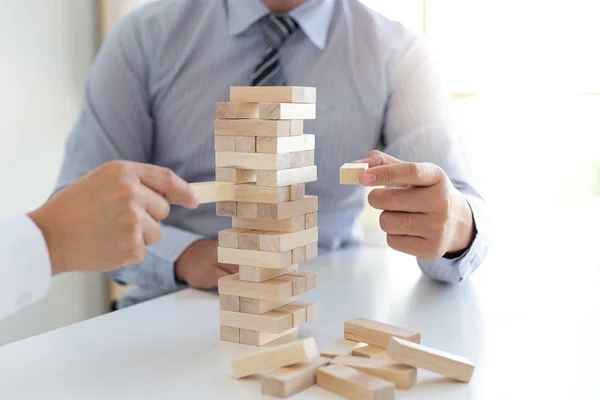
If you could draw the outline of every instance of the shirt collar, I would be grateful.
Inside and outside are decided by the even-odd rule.
[[[306,2],[291,11],[289,15],[294,18],[311,42],[320,49],[324,49],[326,45],[328,32],[333,13],[335,0],[307,0]],[[261,0],[226,0],[228,12],[228,29],[230,34],[234,36],[243,33],[253,24],[269,13],[270,11]]]

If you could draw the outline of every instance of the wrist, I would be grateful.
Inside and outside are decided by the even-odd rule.
[[[67,270],[64,254],[62,254],[59,236],[56,234],[52,219],[47,210],[43,206],[27,214],[27,215],[41,231],[45,241],[50,259],[52,274],[54,276],[68,271]]]

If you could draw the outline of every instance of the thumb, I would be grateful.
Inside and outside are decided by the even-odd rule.
[[[415,186],[422,187],[431,186],[436,184],[446,176],[441,168],[436,165],[429,163],[416,163],[399,161],[393,164],[383,165],[370,168],[362,172],[360,177],[360,181],[363,185],[370,186],[392,185],[395,186]]]
[[[356,160],[355,163],[368,163],[370,168],[384,165],[393,164],[401,161],[389,155],[378,150],[373,150],[368,153],[366,157],[360,160]]]

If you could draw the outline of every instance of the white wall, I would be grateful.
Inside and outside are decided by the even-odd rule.
[[[85,77],[93,61],[97,41],[96,2],[92,0],[32,0],[20,1],[0,0],[0,194],[0,218],[30,210],[41,204],[50,194],[55,182],[63,154],[64,141],[77,115],[82,96]],[[0,345],[94,316],[106,311],[108,305],[106,282],[100,274],[58,276],[53,282],[50,293],[45,300],[0,323]]]

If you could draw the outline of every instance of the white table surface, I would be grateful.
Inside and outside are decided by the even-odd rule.
[[[301,336],[314,336],[319,346],[323,347],[343,336],[343,321],[363,316],[421,331],[424,344],[463,355],[476,362],[476,370],[471,384],[458,383],[420,370],[417,384],[411,391],[396,391],[398,399],[529,399],[536,398],[600,399],[600,269],[598,265],[580,266],[541,260],[536,256],[529,259],[486,262],[469,280],[457,285],[437,284],[422,276],[413,259],[387,249],[362,247],[332,253],[303,264],[303,269],[320,272],[319,288],[304,295],[303,300],[320,302],[320,319],[300,328]],[[236,380],[231,376],[230,362],[233,358],[259,350],[253,347],[219,341],[218,299],[215,293],[187,290],[0,348],[0,399],[248,399],[263,398],[257,378]],[[300,399],[338,398],[316,386],[294,397]]]

